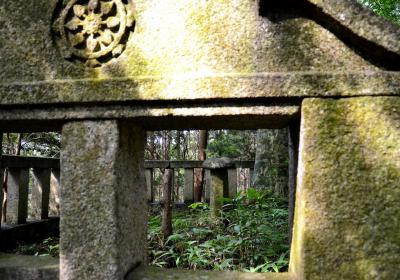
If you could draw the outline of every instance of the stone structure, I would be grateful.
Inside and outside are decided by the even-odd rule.
[[[223,197],[229,197],[230,187],[229,189],[228,172],[228,168],[232,168],[234,164],[233,161],[227,158],[216,158],[204,160],[203,167],[210,170],[209,184],[210,188],[210,207],[211,217],[214,219],[220,217],[220,212],[223,206]]]
[[[400,32],[398,27],[373,14],[352,0],[310,0],[288,1],[248,0],[151,0],[145,1],[123,0],[2,0],[0,6],[0,128],[3,132],[63,130],[63,146],[61,168],[61,279],[119,279],[136,276],[136,266],[145,262],[146,224],[146,193],[143,162],[144,130],[160,129],[265,128],[295,127],[301,116],[297,198],[290,273],[271,277],[283,279],[399,279],[400,254],[399,221],[399,167]],[[146,279],[161,279],[166,275],[149,272]],[[26,195],[16,187],[13,192],[21,197]],[[11,219],[23,220],[24,213]],[[22,181],[15,173],[16,186]]]

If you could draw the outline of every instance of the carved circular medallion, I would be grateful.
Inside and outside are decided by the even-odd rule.
[[[65,58],[72,59],[78,59],[84,61],[88,67],[98,67],[112,58],[121,54],[125,47],[126,39],[134,24],[133,6],[131,0],[75,0],[65,1],[59,16],[53,25],[53,29],[56,33],[58,38],[57,42]]]

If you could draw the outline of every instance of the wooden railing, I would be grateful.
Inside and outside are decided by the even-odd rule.
[[[169,168],[174,170],[180,169],[184,169],[183,199],[184,204],[192,203],[194,199],[194,169],[199,168],[204,168],[203,161],[145,161],[145,170],[147,189],[147,197],[149,202],[155,202],[155,192],[154,177],[155,169],[162,169]],[[229,190],[229,197],[234,197],[238,191],[237,168],[250,169],[250,179],[253,173],[254,161],[234,161],[234,166],[227,169]],[[210,201],[210,170],[206,169],[205,172],[205,180],[204,201]],[[176,175],[176,172],[172,173]]]
[[[60,186],[60,160],[56,158],[31,157],[3,155],[0,162],[0,178],[3,178],[5,170],[7,173],[7,185],[6,218],[6,224],[12,225],[23,224],[27,222],[28,214],[28,205],[30,202],[31,210],[30,215],[33,220],[43,220],[49,218],[49,212],[56,216],[59,215],[58,208],[58,201]],[[0,191],[0,201],[3,202],[3,188]],[[0,209],[2,212],[2,203],[0,203]]]

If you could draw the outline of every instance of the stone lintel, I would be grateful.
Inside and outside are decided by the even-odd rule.
[[[376,95],[400,95],[400,73],[392,71],[367,70],[369,71],[306,71],[266,72],[245,74],[235,73],[224,73],[207,76],[193,74],[161,77],[129,77],[119,78],[51,80],[15,83],[0,83],[0,104],[5,105],[40,105],[47,106],[51,104],[78,104],[122,102],[148,101],[161,100],[168,101],[185,100],[189,101],[198,100],[221,100],[255,98],[294,98],[317,97],[339,97]],[[165,88],[167,83],[171,89]]]
[[[62,124],[68,121],[74,121],[90,119],[118,119],[122,118],[133,119],[142,126],[149,130],[176,129],[226,129],[230,128],[245,129],[254,129],[262,127],[276,128],[285,127],[292,120],[299,117],[300,108],[296,103],[283,101],[278,105],[274,102],[268,105],[263,102],[247,104],[243,105],[243,101],[237,100],[237,102],[179,104],[167,103],[162,106],[151,103],[145,105],[133,104],[109,105],[105,106],[93,105],[66,106],[62,107],[54,106],[43,106],[39,108],[31,108],[27,109],[9,107],[0,109],[0,125],[5,132],[28,132],[57,131],[61,130]]]

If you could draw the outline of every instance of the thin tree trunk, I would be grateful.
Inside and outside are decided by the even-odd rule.
[[[204,181],[204,176],[205,170],[203,169],[197,169],[195,173],[195,177],[194,196],[194,201],[196,202],[200,202],[202,197]],[[199,135],[199,145],[198,156],[198,160],[205,160],[206,158],[206,152],[208,136],[208,131],[206,130],[200,130]]]
[[[257,141],[256,156],[254,168],[254,173],[252,181],[253,187],[259,189],[268,188],[273,190],[277,194],[286,197],[288,194],[288,137],[287,128],[282,129],[257,130]]]
[[[181,160],[181,136],[182,132],[180,131],[176,131],[176,139],[175,143],[176,157],[177,160]],[[175,188],[176,201],[179,201],[179,168],[178,170],[178,174],[174,180]]]
[[[172,208],[171,201],[172,179],[172,169],[167,168],[164,172],[163,181],[163,198],[162,205],[163,209],[162,214],[162,231],[164,239],[168,238],[172,233]]]

